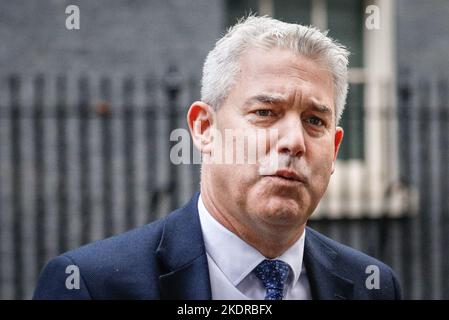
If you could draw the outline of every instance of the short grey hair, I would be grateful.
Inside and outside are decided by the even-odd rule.
[[[216,44],[214,49],[210,51],[204,63],[201,87],[201,100],[218,110],[225,101],[235,82],[235,77],[240,67],[239,62],[240,58],[245,51],[253,47],[278,48],[288,49],[295,53],[317,61],[327,67],[332,74],[334,86],[334,99],[336,122],[338,124],[345,106],[348,87],[348,79],[347,81],[349,51],[342,45],[314,27],[287,23],[266,16],[260,17],[251,15],[237,22]]]

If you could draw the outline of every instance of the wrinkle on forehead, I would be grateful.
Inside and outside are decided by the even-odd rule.
[[[267,72],[276,73],[276,69],[273,69],[273,63],[275,66],[276,59],[282,59],[289,64],[281,67],[276,65],[278,73],[284,73],[298,76],[302,78],[306,75],[311,75],[310,69],[314,70],[313,74],[315,75],[318,73],[324,74],[331,79],[331,71],[327,65],[325,65],[318,60],[311,57],[307,57],[300,54],[297,54],[287,49],[273,48],[269,50],[255,49],[251,49],[245,52],[240,58],[240,70],[256,67],[261,68],[262,73],[265,68]],[[240,72],[240,74],[248,75],[246,72]],[[270,59],[272,63],[262,63],[265,61],[270,62]],[[253,71],[249,69],[248,71]]]
[[[315,61],[296,54],[284,49],[275,48],[271,50],[252,49],[248,51],[241,57],[240,66],[239,78],[236,82],[236,86],[245,86],[235,89],[248,90],[247,95],[263,94],[280,95],[283,99],[295,104],[308,102],[307,104],[313,103],[321,105],[325,105],[334,110],[334,90],[331,72],[324,66]],[[303,97],[308,97],[306,102]]]

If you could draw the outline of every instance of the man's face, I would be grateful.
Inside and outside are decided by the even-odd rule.
[[[327,188],[340,142],[343,134],[342,129],[335,126],[335,115],[333,83],[331,73],[315,61],[282,49],[254,49],[245,53],[240,60],[240,71],[226,101],[216,113],[215,128],[224,138],[226,130],[236,132],[246,132],[249,144],[256,143],[259,151],[265,149],[263,153],[258,155],[257,164],[209,164],[210,180],[206,184],[216,191],[213,196],[217,205],[222,204],[230,217],[230,221],[238,222],[250,228],[262,225],[268,228],[276,227],[290,227],[303,225],[315,209]],[[274,169],[267,169],[266,163],[274,155],[279,156],[279,161]],[[262,131],[267,131],[265,142],[257,139],[256,135]]]

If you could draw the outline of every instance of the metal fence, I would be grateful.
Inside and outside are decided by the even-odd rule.
[[[74,77],[41,75],[33,76],[12,75],[2,79],[0,107],[0,299],[30,298],[39,272],[46,261],[62,252],[152,221],[184,203],[199,187],[199,165],[173,165],[169,159],[169,150],[177,142],[169,140],[171,129],[185,127],[185,114],[189,104],[198,95],[198,80],[183,80],[174,68],[165,77],[145,76],[103,77],[87,76]],[[399,166],[402,185],[418,189],[419,209],[417,214],[391,218],[386,214],[379,218],[331,219],[327,218],[311,221],[311,226],[328,235],[385,261],[393,267],[402,281],[406,298],[449,298],[449,211],[449,130],[447,96],[447,81],[420,81],[401,84],[398,91],[398,108],[391,112],[383,112],[382,116],[397,120],[400,158]],[[363,121],[370,121],[370,112],[365,112]]]

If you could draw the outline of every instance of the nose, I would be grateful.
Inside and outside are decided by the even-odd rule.
[[[286,117],[279,128],[278,151],[280,153],[286,153],[293,157],[301,157],[306,152],[306,148],[305,144],[303,126],[300,118],[296,115],[286,116]]]

